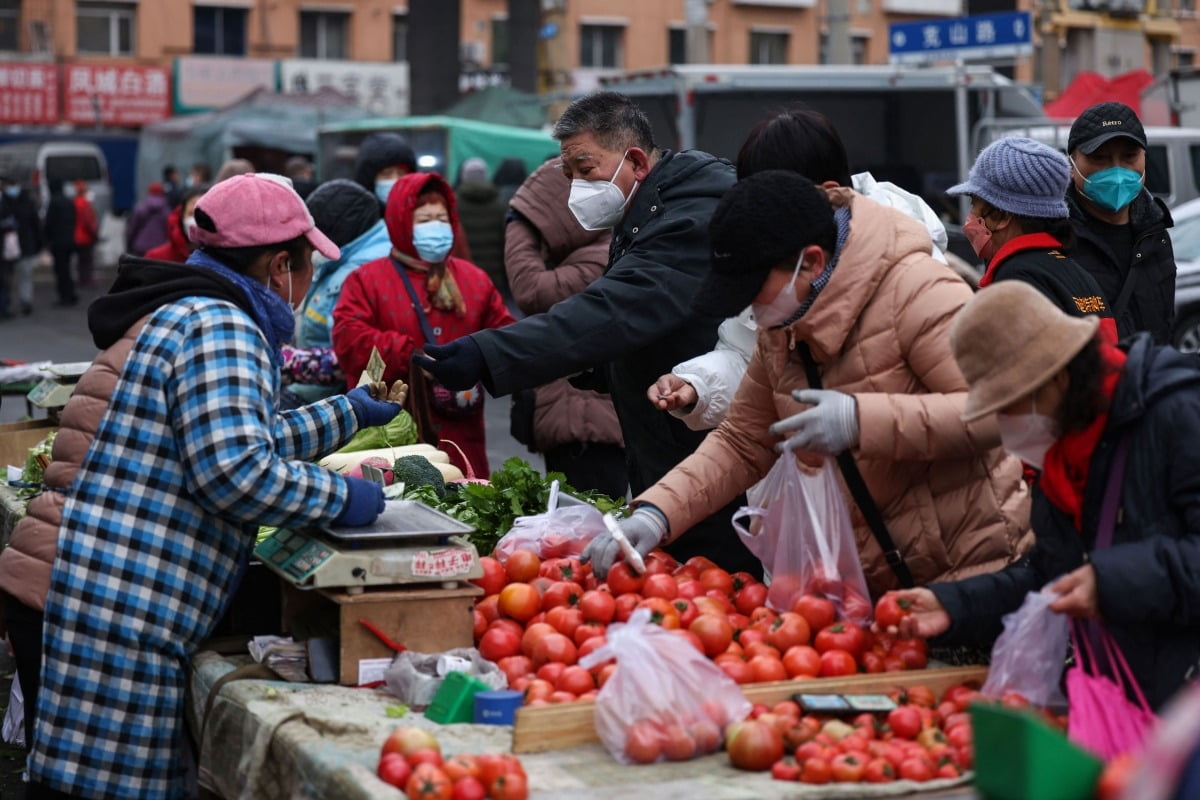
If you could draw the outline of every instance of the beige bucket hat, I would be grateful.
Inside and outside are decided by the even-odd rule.
[[[1095,335],[1099,324],[1098,316],[1070,317],[1036,289],[1021,281],[1008,280],[999,282],[980,291],[960,312],[951,330],[951,345],[954,356],[970,388],[962,419],[971,422],[1003,408],[1039,388],[1070,362]]]

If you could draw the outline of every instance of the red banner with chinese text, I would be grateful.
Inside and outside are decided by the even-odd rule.
[[[52,64],[21,62],[0,62],[0,124],[55,124],[59,120],[57,67]]]
[[[63,67],[64,96],[64,119],[69,122],[84,125],[138,126],[158,121],[170,116],[171,103],[168,70],[162,67],[125,65],[117,66],[81,64],[70,64]]]

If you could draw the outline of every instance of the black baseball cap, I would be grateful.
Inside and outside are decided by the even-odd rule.
[[[771,170],[754,174],[737,182],[719,201],[709,224],[711,251],[710,269],[702,281],[692,302],[693,308],[703,314],[721,317],[734,316],[751,303],[761,290],[771,270],[782,262],[795,259],[806,246],[814,244],[831,247],[836,240],[837,228],[827,194],[809,179],[793,171]]]
[[[1082,112],[1072,125],[1069,135],[1067,149],[1068,155],[1078,149],[1089,155],[1106,142],[1119,137],[1129,138],[1145,149],[1147,145],[1147,139],[1143,126],[1133,109],[1123,103],[1115,102],[1105,102],[1090,107]]]

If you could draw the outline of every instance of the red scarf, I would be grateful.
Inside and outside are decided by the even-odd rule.
[[[1014,254],[1028,250],[1039,249],[1054,251],[1061,250],[1062,245],[1056,238],[1046,233],[1021,234],[1003,245],[992,255],[985,272],[978,284],[981,289],[990,285],[994,279],[994,273],[1001,264]]]
[[[1103,409],[1094,421],[1084,429],[1065,434],[1047,451],[1040,483],[1043,492],[1054,506],[1071,516],[1076,529],[1082,532],[1083,501],[1092,455],[1106,427],[1113,396],[1127,358],[1126,353],[1115,346],[1116,337],[1112,327],[1101,325],[1100,330],[1100,351],[1103,374],[1101,382],[1101,392],[1104,398]]]

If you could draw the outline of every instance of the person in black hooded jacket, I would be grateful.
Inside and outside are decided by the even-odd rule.
[[[76,213],[73,201],[64,196],[62,179],[49,180],[50,200],[45,216],[44,229],[45,240],[53,258],[56,280],[57,300],[55,306],[74,306],[78,301],[71,272],[71,258],[75,250],[74,235],[76,220]]]
[[[1025,282],[1005,281],[981,292],[962,311],[951,334],[955,357],[970,386],[964,420],[996,413],[1004,447],[1041,470],[1033,489],[1031,520],[1037,543],[1025,559],[998,572],[896,593],[912,602],[913,615],[900,632],[955,643],[986,641],[1000,633],[1002,616],[1019,608],[1027,593],[1047,587],[1057,597],[1049,608],[1086,623],[1100,619],[1116,642],[1151,706],[1159,709],[1194,673],[1200,661],[1200,428],[1200,362],[1169,347],[1156,346],[1144,331],[1114,346],[1110,335],[1098,334],[1098,317],[1070,318]],[[1102,511],[1113,470],[1123,449],[1126,458],[1111,519],[1111,544],[1106,546]]]

